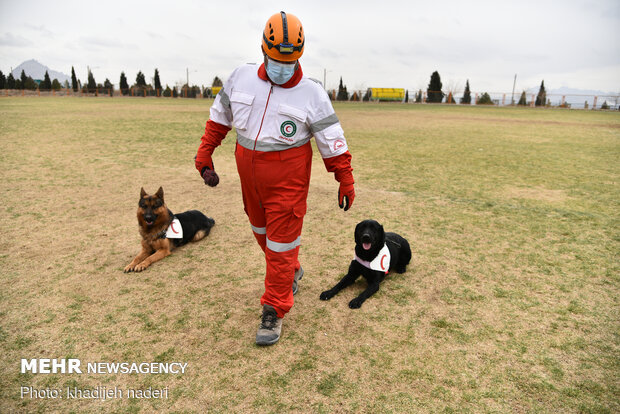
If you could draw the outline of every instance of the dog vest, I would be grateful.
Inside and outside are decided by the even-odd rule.
[[[183,237],[183,229],[179,220],[175,217],[171,223],[168,227],[165,234],[165,238],[174,239],[182,239]]]
[[[376,257],[371,261],[366,261],[359,258],[355,253],[355,260],[365,267],[372,270],[388,273],[391,258],[390,251],[385,243],[383,247],[380,251]]]

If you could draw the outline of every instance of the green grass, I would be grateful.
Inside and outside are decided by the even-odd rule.
[[[2,169],[0,215],[0,346],[0,412],[279,412],[612,413],[620,411],[620,331],[619,302],[620,268],[620,113],[612,112],[418,105],[336,103],[352,154],[357,196],[352,210],[344,214],[336,205],[336,184],[316,152],[300,258],[306,271],[293,311],[285,318],[282,339],[276,346],[264,349],[253,344],[259,317],[265,264],[244,215],[234,159],[234,133],[226,139],[213,158],[222,182],[214,189],[204,187],[192,164],[211,101],[123,98],[0,98],[0,165]],[[353,252],[353,229],[357,221],[373,217],[410,240],[414,255],[406,274],[392,274],[360,310],[349,310],[347,303],[366,286],[362,280],[325,303],[317,296],[344,275]],[[140,248],[135,213],[140,186],[151,192],[163,185],[168,206],[174,212],[198,208],[217,220],[210,237],[185,247],[138,275],[121,272]],[[20,358],[78,358],[86,362],[188,362],[184,375],[19,374]],[[38,388],[96,387],[170,388],[168,400],[51,400],[19,398],[20,385]]]

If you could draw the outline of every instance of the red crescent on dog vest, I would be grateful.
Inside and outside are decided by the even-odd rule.
[[[173,220],[167,229],[166,234],[166,238],[177,239],[182,239],[183,237],[183,229],[180,222],[177,217],[173,219]]]
[[[357,261],[365,267],[373,270],[388,273],[391,256],[388,248],[386,243],[377,255],[371,262],[363,260],[356,255],[355,256],[355,260]]]

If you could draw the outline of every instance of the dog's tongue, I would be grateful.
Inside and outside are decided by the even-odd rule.
[[[365,250],[370,250],[371,246],[371,243],[362,243],[364,251]]]

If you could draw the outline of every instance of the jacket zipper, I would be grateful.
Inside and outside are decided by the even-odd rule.
[[[273,85],[271,85],[270,88],[267,100],[264,111],[259,128],[258,132],[255,138],[254,146],[253,151],[256,151],[256,147],[258,138],[262,129],[263,124],[266,113],[271,95],[273,90]]]

